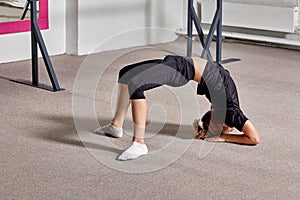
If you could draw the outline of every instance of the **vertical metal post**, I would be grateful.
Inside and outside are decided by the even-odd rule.
[[[31,49],[32,55],[32,82],[24,80],[11,80],[18,83],[19,83],[28,85],[52,91],[59,91],[63,90],[59,85],[53,67],[45,44],[40,30],[38,25],[37,14],[37,6],[36,2],[39,0],[27,0],[27,2],[25,6],[24,7],[23,12],[21,18],[23,19],[28,9],[28,5],[30,4],[31,26],[31,45],[32,51]],[[39,48],[41,53],[48,73],[50,80],[52,84],[52,88],[47,85],[39,83],[38,57],[38,46]]]
[[[52,86],[54,91],[58,91],[61,90],[61,89],[57,80],[52,64],[46,47],[40,31],[37,23],[38,22],[34,22],[34,28],[32,31],[34,32],[35,38],[40,48],[41,53],[47,70],[50,80],[52,84]],[[37,0],[33,0],[31,1],[35,1]]]
[[[187,30],[188,34],[187,35],[188,39],[187,37],[187,56],[190,57],[192,56],[192,40],[193,28],[193,24],[191,10],[191,6],[193,6],[193,0],[188,0],[188,12],[187,21],[188,19],[187,26],[188,24]]]
[[[38,86],[39,82],[38,65],[38,51],[37,40],[35,36],[34,31],[31,31],[31,39],[32,57],[32,83],[34,86]],[[34,30],[34,23],[37,19],[36,6],[36,1],[32,1],[32,0],[30,2],[31,25],[31,30]]]
[[[220,16],[219,17],[217,28],[217,34],[216,51],[216,62],[220,63],[222,60],[222,55],[221,57],[222,53],[222,11],[223,13],[222,6],[222,0],[217,0],[217,12],[218,12]]]

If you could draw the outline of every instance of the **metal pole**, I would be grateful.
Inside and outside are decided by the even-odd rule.
[[[204,58],[208,59],[209,60],[213,60],[213,59],[210,53],[209,48],[211,44],[214,34],[218,25],[218,23],[220,19],[221,16],[220,15],[218,9],[216,12],[212,23],[208,34],[204,45],[203,46],[203,51],[201,57]]]
[[[46,89],[48,89],[48,86],[44,86],[43,84],[39,84],[38,63],[38,46],[39,46],[49,77],[52,84],[52,90],[54,91],[58,91],[62,90],[60,87],[55,74],[49,55],[45,44],[37,22],[37,9],[36,2],[39,0],[27,0],[30,1],[31,23],[31,36],[32,42],[31,40],[32,48],[32,85],[38,87]]]
[[[28,10],[29,6],[30,5],[29,0],[27,0],[24,7],[21,15],[20,20],[24,20],[25,17]]]
[[[44,42],[40,31],[38,25],[36,21],[34,24],[34,30],[35,37],[39,45],[42,56],[48,73],[54,91],[58,91],[61,90],[61,89],[57,80],[52,64],[48,53]],[[32,0],[34,1],[36,0]]]
[[[188,17],[188,21],[187,26],[188,24],[187,30],[188,34],[187,35],[188,39],[187,37],[187,56],[190,57],[192,56],[192,40],[193,24],[191,10],[191,6],[193,6],[193,0],[188,0],[188,14],[187,19]]]
[[[219,17],[218,25],[217,26],[217,34],[216,51],[216,62],[220,63],[222,60],[222,0],[217,0],[217,12],[218,12],[220,16]]]
[[[32,83],[34,86],[38,86],[39,82],[38,65],[38,51],[37,40],[35,36],[34,31],[31,31],[31,39],[32,57]],[[30,0],[30,4],[31,8],[30,10],[31,14],[31,30],[34,30],[34,23],[37,19],[36,6],[36,1],[34,0]]]
[[[203,31],[201,27],[200,20],[199,20],[196,12],[193,5],[190,5],[190,12],[192,20],[193,21],[197,31],[200,41],[203,47],[205,44],[205,37]]]

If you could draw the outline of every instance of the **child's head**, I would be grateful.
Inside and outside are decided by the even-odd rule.
[[[200,120],[200,119],[195,120],[193,124],[194,124],[195,131],[197,135],[196,134],[195,139],[204,139],[206,137],[209,127],[212,114],[212,110],[210,110],[204,114],[201,119],[201,123]],[[202,126],[201,124],[202,121]]]
[[[229,127],[229,126],[222,122],[219,121],[217,117],[214,117],[214,119],[212,122],[213,110],[209,110],[203,115],[201,119],[202,125],[200,124],[200,120],[198,120],[197,126],[197,130],[195,131],[199,134],[194,138],[201,139],[205,138],[208,133],[208,137],[215,136],[217,136],[223,133],[227,133],[233,130],[233,128]],[[195,129],[196,127],[194,123]]]

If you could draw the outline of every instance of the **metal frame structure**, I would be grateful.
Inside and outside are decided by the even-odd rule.
[[[31,27],[31,41],[32,63],[32,81],[22,80],[14,80],[12,81],[16,82],[47,90],[54,91],[54,92],[63,90],[59,85],[52,64],[46,47],[40,30],[38,25],[37,18],[37,9],[36,2],[39,0],[27,0],[26,4],[25,4],[21,18],[23,20],[28,10],[30,4]],[[44,84],[39,83],[38,62],[38,46],[39,46],[49,77],[52,84],[52,87]]]
[[[208,34],[206,38],[204,35],[203,30],[201,26],[200,21],[195,10],[194,5],[194,1],[192,0],[188,0],[188,33],[187,52],[187,56],[191,58],[192,52],[192,48],[193,26],[193,21],[196,28],[203,50],[201,56],[201,57],[209,60],[213,60],[212,56],[210,52],[210,47],[215,31],[217,32],[216,43],[216,62],[221,63],[222,61],[222,0],[216,0],[217,2],[217,6],[215,14]]]

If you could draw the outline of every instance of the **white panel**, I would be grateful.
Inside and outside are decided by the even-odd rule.
[[[299,0],[223,0],[223,2],[227,2],[244,4],[259,5],[263,5],[279,7],[295,7],[299,6],[300,2]]]
[[[99,1],[97,0],[79,0],[78,33],[78,49],[79,54],[85,54],[93,52],[95,48],[102,44],[104,42],[112,37],[116,37],[123,32],[129,31],[138,27],[144,26],[146,22],[145,9],[145,0],[114,0],[116,1],[104,0]],[[122,40],[116,41],[111,40],[111,42],[119,43],[122,47]],[[111,44],[111,49],[114,49],[115,44]]]
[[[298,31],[299,33],[300,29],[300,7],[296,7],[295,10],[294,15],[295,23],[296,31]]]
[[[288,45],[300,47],[300,35],[294,34],[288,34],[287,33],[286,38],[280,38],[264,36],[257,35],[251,34],[240,33],[230,32],[225,31],[221,34],[225,37],[237,38],[241,39],[257,41],[263,42],[267,42],[277,44],[284,45]],[[207,32],[209,31],[204,31]]]
[[[294,33],[297,25],[297,17],[298,13],[296,12],[297,8],[285,7],[278,7],[258,5],[241,4],[233,3],[223,3],[223,25],[247,28],[267,30]],[[202,7],[202,23],[211,23],[213,18],[213,14],[215,9],[215,2],[209,1],[201,1]]]
[[[115,1],[107,0],[79,0],[78,27],[78,52],[80,55],[94,52],[95,49],[104,42],[105,46],[104,50],[109,50],[127,47],[143,45],[156,42],[161,42],[174,40],[175,36],[175,29],[181,26],[183,22],[182,13],[182,0],[113,0]],[[172,36],[167,33],[166,29],[167,29],[174,33]],[[149,30],[149,27],[155,27],[153,28]]]
[[[69,54],[77,55],[78,54],[77,50],[78,46],[78,2],[73,0],[66,0],[66,25],[67,23],[66,30],[66,53]]]

